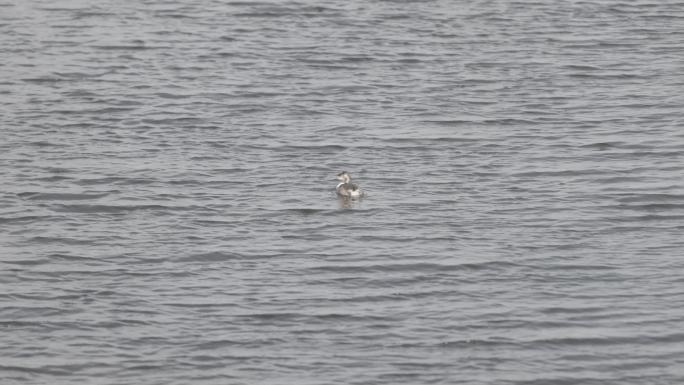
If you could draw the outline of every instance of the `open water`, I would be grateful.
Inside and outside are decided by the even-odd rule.
[[[0,9],[0,383],[15,384],[682,384],[684,377],[684,6],[680,1],[457,1],[435,0],[413,1],[162,1],[3,1]],[[335,175],[346,169],[368,193],[362,201],[342,201],[334,195]]]

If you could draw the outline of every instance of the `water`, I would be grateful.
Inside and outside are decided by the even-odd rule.
[[[0,378],[3,384],[671,384],[684,382],[684,176],[684,61],[684,4],[672,1],[464,2],[443,1],[195,2],[185,0],[102,2],[75,1],[11,1],[0,4],[0,182]],[[369,195],[359,202],[340,201],[333,193],[336,173],[347,170]]]

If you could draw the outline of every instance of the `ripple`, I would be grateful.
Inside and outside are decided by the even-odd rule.
[[[183,384],[256,383],[340,384],[491,383],[526,384],[573,383],[682,383],[681,362],[684,323],[681,256],[684,207],[681,71],[677,71],[684,7],[674,2],[473,2],[457,6],[445,1],[328,1],[324,5],[265,1],[193,2],[177,0],[95,6],[77,3],[28,7],[0,3],[0,40],[4,49],[0,123],[3,127],[0,205],[0,281],[6,284],[0,296],[1,355],[4,380],[23,384],[108,382]],[[364,200],[346,202],[334,196],[335,174],[349,170],[369,193]]]

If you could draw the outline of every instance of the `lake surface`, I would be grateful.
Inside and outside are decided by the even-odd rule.
[[[6,384],[684,384],[684,3],[671,1],[246,1],[18,1],[0,2],[0,381]],[[346,169],[368,193],[361,201],[342,201],[334,194],[335,175]]]

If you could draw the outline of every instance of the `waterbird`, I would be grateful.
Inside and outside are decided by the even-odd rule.
[[[345,171],[343,171],[337,175],[337,179],[341,181],[336,187],[337,194],[343,197],[351,197],[353,198],[360,197],[364,194],[357,184],[351,183],[351,175]]]

